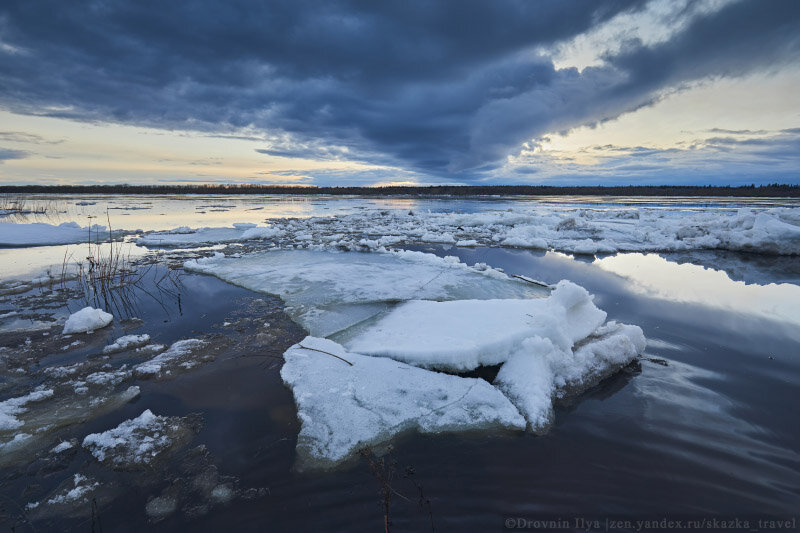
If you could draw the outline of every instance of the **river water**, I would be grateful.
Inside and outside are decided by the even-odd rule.
[[[190,442],[157,468],[125,473],[102,468],[83,448],[58,464],[30,457],[0,468],[0,522],[19,531],[70,530],[139,531],[146,527],[166,531],[270,530],[279,531],[383,531],[385,509],[381,482],[368,461],[379,461],[378,473],[390,480],[389,518],[395,531],[501,531],[548,518],[568,530],[610,517],[647,520],[707,518],[796,519],[800,503],[800,426],[797,422],[800,359],[800,262],[796,257],[715,250],[587,255],[506,247],[416,243],[404,247],[487,265],[550,283],[566,278],[586,288],[612,320],[641,326],[649,343],[643,358],[556,410],[554,425],[545,433],[401,435],[382,457],[361,458],[329,472],[302,472],[295,468],[294,449],[299,429],[292,393],[280,380],[281,352],[305,335],[283,312],[280,299],[235,287],[212,277],[185,273],[164,297],[154,297],[154,286],[174,254],[131,246],[134,257],[161,254],[153,274],[131,293],[129,314],[144,321],[134,331],[145,331],[159,344],[200,335],[225,335],[226,347],[215,360],[170,380],[137,382],[142,394],[131,403],[82,423],[67,426],[52,435],[55,443],[113,427],[147,409],[164,416],[202,415],[203,425]],[[51,196],[27,199],[30,212],[7,217],[5,223],[110,221],[113,228],[148,231],[179,227],[228,226],[233,222],[261,223],[268,218],[345,215],[370,210],[471,213],[537,205],[608,209],[644,206],[655,209],[713,212],[749,207],[797,207],[797,201],[767,200],[588,198],[375,199],[326,197],[88,197]],[[90,473],[107,488],[107,496],[78,512],[36,516],[24,509],[28,502],[41,500],[77,472]],[[0,249],[2,278],[21,278],[50,264],[59,264],[66,251],[85,245]],[[69,364],[86,357],[132,327],[116,323],[92,344],[64,356],[45,354],[39,364]],[[179,496],[176,510],[157,523],[144,511],[148,501],[172,487]],[[201,483],[211,472],[235,486],[241,497],[211,499]],[[0,345],[13,350],[24,336],[40,343],[40,334],[13,332],[28,325],[25,318],[0,333]],[[81,306],[79,297],[51,310],[56,320]],[[21,301],[5,296],[0,316]],[[200,247],[179,253],[181,258],[208,252]]]

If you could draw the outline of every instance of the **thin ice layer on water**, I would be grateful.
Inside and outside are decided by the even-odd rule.
[[[300,250],[283,250],[251,254],[237,258],[227,258],[218,253],[211,257],[186,262],[184,266],[188,270],[215,275],[224,280],[249,289],[278,295],[287,303],[286,311],[312,335],[326,337],[388,310],[399,302],[413,299],[444,300],[500,298],[534,298],[546,295],[548,290],[507,276],[495,270],[469,267],[454,257],[441,258],[431,254],[407,251],[384,253],[366,253]]]
[[[298,440],[298,452],[303,467],[329,466],[345,459],[359,448],[383,442],[400,432],[415,430],[425,433],[436,433],[480,429],[523,429],[526,423],[517,410],[503,394],[482,379],[464,378],[417,368],[391,359],[371,357],[349,352],[332,341],[308,336],[284,354],[285,362],[281,372],[282,379],[293,391],[302,427]]]

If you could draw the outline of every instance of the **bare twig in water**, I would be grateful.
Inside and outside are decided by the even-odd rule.
[[[548,284],[535,280],[532,279],[525,276],[513,274],[510,274],[511,277],[520,279],[529,283],[546,288],[552,287]]]
[[[373,455],[371,447],[367,446],[358,452],[367,462],[371,472],[375,478],[379,481],[380,485],[381,502],[384,516],[384,532],[389,533],[390,529],[390,507],[392,495],[397,495],[407,501],[410,501],[406,497],[394,490],[391,485],[392,478],[394,477],[396,469],[396,462],[392,460],[387,463],[386,457],[377,458]]]
[[[318,349],[305,346],[299,343],[299,347],[304,349],[322,353],[333,356],[334,357],[346,363],[351,366],[353,366],[353,363],[333,353]]]
[[[427,509],[432,533],[435,533],[435,531],[432,508],[430,499],[425,496],[423,488],[413,477],[415,473],[413,466],[408,466],[406,469],[403,477],[411,482],[417,490],[419,494],[419,499],[418,501],[420,508]]]

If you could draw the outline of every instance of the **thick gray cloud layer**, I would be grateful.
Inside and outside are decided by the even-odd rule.
[[[738,1],[693,20],[669,41],[649,47],[633,41],[599,67],[557,70],[550,60],[533,51],[576,36],[621,12],[638,9],[641,3],[630,0],[596,2],[592,0],[360,2],[249,1],[205,2],[106,1],[86,2],[7,0],[0,7],[0,104],[11,111],[222,133],[245,127],[265,132],[273,139],[262,153],[326,159],[353,158],[394,165],[436,176],[464,179],[494,169],[507,154],[532,137],[606,119],[651,103],[660,90],[711,76],[735,76],[792,62],[800,52],[800,1]]]

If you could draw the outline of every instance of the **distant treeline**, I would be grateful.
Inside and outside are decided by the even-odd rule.
[[[567,196],[577,195],[606,196],[627,196],[680,197],[686,196],[743,197],[800,197],[800,185],[775,184],[766,185],[726,186],[644,186],[640,185],[618,186],[541,186],[519,185],[477,186],[420,186],[416,187],[400,186],[370,187],[322,187],[237,184],[225,185],[74,185],[22,185],[18,186],[0,185],[0,194],[37,194],[46,193],[69,194],[223,194],[296,195],[416,196],[482,196],[486,195]]]

